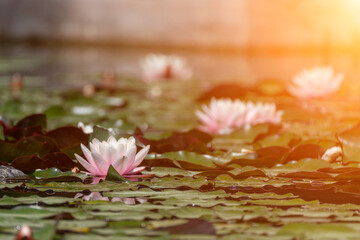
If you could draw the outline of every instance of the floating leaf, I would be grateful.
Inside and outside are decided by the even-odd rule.
[[[106,176],[105,180],[110,181],[128,182],[127,183],[130,181],[128,180],[119,174],[111,164],[108,170],[108,172]]]
[[[290,178],[301,179],[314,179],[331,180],[332,178],[332,176],[330,174],[322,172],[314,171],[297,171],[299,172],[284,173],[277,175],[280,177]]]
[[[210,100],[212,98],[229,98],[233,99],[240,98],[244,97],[251,89],[250,88],[246,88],[240,85],[232,83],[223,83],[225,84],[220,84],[216,86],[215,86],[202,94],[198,99],[198,101]]]
[[[67,114],[66,110],[65,110],[64,106],[60,105],[54,105],[49,107],[44,111],[44,113],[47,118],[55,118],[63,116]]]
[[[227,159],[225,159],[218,157],[213,156],[206,154],[199,154],[194,152],[182,151],[178,151],[176,152],[169,152],[162,154],[148,154],[147,159],[160,159],[165,158],[178,161],[185,161],[191,163],[208,167],[216,167],[215,162],[219,164],[223,164],[222,163],[227,161]]]
[[[339,181],[344,180],[360,181],[360,169],[358,169],[353,171],[341,173],[335,177],[335,180]]]
[[[258,169],[254,170],[248,171],[246,171],[239,174],[235,176],[234,175],[234,179],[245,179],[249,177],[267,177],[267,176],[262,170]]]
[[[349,236],[355,236],[352,234],[356,234],[355,230],[348,226],[341,225],[337,224],[322,224],[300,223],[289,223],[280,229],[277,235],[282,236],[292,236],[298,238],[307,238],[309,237],[319,239],[343,239]]]
[[[208,221],[201,219],[193,219],[189,221],[189,222],[175,226],[158,228],[157,230],[170,232],[168,233],[172,234],[200,234],[215,235],[216,233],[214,226]]]
[[[295,147],[291,150],[284,161],[284,163],[291,161],[297,161],[301,159],[308,158],[322,158],[320,157],[324,154],[325,150],[324,148],[316,144],[303,144]]]
[[[330,173],[347,173],[355,171],[360,170],[359,168],[355,167],[346,167],[334,168],[326,167],[328,168],[324,168],[318,169],[318,171]]]
[[[23,138],[17,142],[13,143],[12,142],[0,141],[0,157],[2,161],[10,162],[14,160],[15,158],[20,157],[25,155],[29,155],[38,154],[39,156],[43,156],[57,149],[55,145],[53,140],[48,138],[44,136],[33,136],[31,137],[27,137]]]
[[[40,169],[53,168],[53,167],[58,168],[62,171],[68,171],[75,167],[76,165],[68,155],[64,153],[60,152],[53,152],[55,153],[50,153],[42,157],[41,158],[36,155],[27,155],[18,157],[14,159],[11,165],[17,169],[18,169],[25,172],[30,172],[36,169]]]
[[[347,162],[353,162],[351,161],[359,162],[360,160],[359,158],[360,154],[360,124],[357,125],[347,130],[337,133],[337,137],[342,144],[343,151],[344,157],[343,161],[346,163]]]
[[[283,81],[272,79],[264,79],[266,80],[261,80],[257,86],[256,90],[260,92],[260,94],[273,96],[277,95],[286,94],[285,85]]]
[[[112,132],[105,128],[98,126],[94,126],[93,131],[94,132],[90,135],[90,139],[88,140],[92,141],[95,138],[99,140],[100,141],[107,141],[110,136],[114,136],[114,132]]]
[[[21,119],[15,126],[15,127],[20,128],[24,128],[40,126],[43,132],[44,130],[45,132],[47,125],[46,116],[43,114],[34,114]]]
[[[49,224],[47,225],[46,225],[40,229],[33,231],[33,233],[34,239],[49,240],[53,239],[55,234],[55,229],[54,225]]]
[[[207,134],[197,130],[192,130],[182,133],[175,132],[171,136],[158,140],[149,140],[142,136],[137,136],[138,140],[145,145],[150,145],[150,152],[163,153],[183,150],[193,152],[202,153],[206,153],[208,150],[207,144],[212,140],[211,136]]]
[[[5,139],[4,128],[1,124],[0,126],[0,141],[4,141]]]
[[[10,136],[16,139],[20,139],[22,137],[26,137],[31,136],[37,133],[41,133],[45,131],[46,129],[47,124],[46,117],[44,114],[35,114],[26,117],[19,121],[15,126],[3,129],[6,136]]]
[[[53,168],[55,167],[44,170],[37,170],[31,175],[39,179],[47,179],[59,177],[68,176],[75,176],[79,178],[84,179],[87,177],[87,174],[83,173],[74,173],[69,171],[65,172],[61,171],[61,170],[57,168]]]
[[[237,164],[241,166],[245,166],[264,167],[272,167],[281,162],[281,159],[278,158],[273,156],[265,156],[254,159],[244,159],[246,158],[240,159],[234,159],[230,161],[227,165]]]
[[[80,129],[76,127],[72,127],[68,126],[70,127],[63,127],[55,129],[47,133],[46,136],[50,137],[56,141],[57,147],[62,151],[73,157],[74,153],[81,154],[82,152],[80,146],[80,144],[88,144],[89,138],[90,137],[86,134]]]
[[[272,157],[280,159],[282,159],[284,155],[288,153],[291,150],[287,147],[279,146],[270,146],[272,147],[268,147],[257,149],[256,152],[257,153],[259,157]]]

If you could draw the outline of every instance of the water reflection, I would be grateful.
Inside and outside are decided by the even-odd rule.
[[[243,82],[250,85],[259,80],[266,79],[278,79],[284,81],[290,81],[294,75],[302,69],[325,65],[333,66],[336,72],[344,72],[346,81],[356,79],[360,77],[359,59],[358,54],[349,52],[335,53],[312,52],[308,53],[295,52],[291,53],[258,53],[254,54],[228,53],[218,53],[203,51],[194,51],[132,48],[113,49],[105,48],[92,48],[88,47],[76,48],[72,47],[52,48],[48,47],[34,48],[18,45],[0,49],[0,60],[18,59],[11,64],[0,68],[0,76],[9,76],[16,71],[25,76],[42,77],[48,87],[77,86],[82,86],[89,82],[100,83],[102,78],[101,73],[106,69],[112,69],[117,76],[140,77],[141,71],[139,64],[139,60],[150,52],[170,54],[175,54],[185,58],[194,71],[194,77],[208,83],[216,82],[233,81]],[[16,62],[21,64],[15,66]],[[159,94],[154,91],[154,95]]]
[[[82,193],[78,193],[75,195],[75,199],[79,199],[80,198],[84,201],[100,201],[117,202],[121,202],[127,205],[132,205],[141,204],[147,202],[147,200],[143,198],[139,198],[123,197],[113,197],[111,198],[103,196],[102,193],[98,192],[93,192],[87,195]]]

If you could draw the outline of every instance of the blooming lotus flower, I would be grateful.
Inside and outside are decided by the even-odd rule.
[[[212,134],[228,134],[237,129],[244,127],[247,129],[256,124],[265,123],[274,123],[276,124],[281,122],[283,111],[277,111],[274,103],[259,103],[255,104],[251,102],[246,102],[238,100],[224,99],[216,100],[218,99],[212,98],[209,105],[203,105],[202,110],[197,110],[196,114],[201,124],[198,128],[202,131]]]
[[[81,145],[82,150],[85,156],[86,160],[80,156],[76,154],[75,155],[76,158],[83,167],[90,173],[94,175],[101,176],[106,176],[106,175],[111,164],[117,172],[122,176],[134,174],[144,169],[144,167],[137,167],[141,163],[148,152],[150,147],[149,145],[140,150],[138,153],[136,153],[137,149],[134,137],[127,138],[121,138],[117,140],[112,136],[110,136],[107,141],[100,142],[97,138],[93,139],[90,143],[90,150],[82,144]]]
[[[238,100],[233,101],[229,99],[222,99],[218,100],[214,98],[211,100],[209,105],[203,105],[202,110],[197,110],[196,114],[199,120],[203,124],[198,127],[201,131],[216,134],[227,134],[232,132],[236,127],[237,129],[237,124],[241,117],[245,112],[245,104]]]
[[[146,82],[155,82],[172,79],[176,79],[187,80],[192,77],[192,71],[188,67],[185,59],[172,55],[152,54],[148,54],[145,58],[140,61],[140,66],[142,70],[142,80]]]
[[[90,124],[86,125],[82,122],[78,122],[78,123],[77,127],[83,130],[84,133],[89,134],[93,133],[93,124]]]
[[[316,67],[316,68],[304,70],[294,77],[292,84],[288,86],[288,91],[293,95],[298,98],[305,99],[325,97],[327,95],[329,95],[337,91],[340,87],[343,80],[343,74],[335,75],[333,69],[330,67]]]

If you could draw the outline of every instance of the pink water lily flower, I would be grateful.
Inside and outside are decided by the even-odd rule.
[[[150,146],[146,146],[137,153],[137,149],[134,137],[126,138],[121,138],[117,141],[114,136],[110,136],[107,141],[100,142],[97,138],[93,139],[90,143],[90,150],[82,144],[81,145],[82,150],[86,159],[76,154],[75,155],[76,158],[83,167],[91,174],[99,176],[106,176],[111,164],[117,172],[122,176],[134,174],[139,172],[145,168],[137,166],[143,161],[149,150]]]
[[[293,82],[289,85],[287,89],[289,93],[298,98],[302,99],[319,98],[324,97],[333,93],[337,91],[340,87],[343,80],[343,74],[339,74],[335,75],[333,68],[329,67],[316,67],[312,69],[306,69],[301,72],[294,77]]]
[[[202,110],[197,110],[196,114],[201,124],[197,127],[202,131],[212,134],[228,134],[238,129],[242,128],[249,129],[251,126],[262,123],[272,123],[277,124],[281,122],[283,112],[276,109],[276,105],[273,103],[261,103],[245,102],[240,100],[222,99],[217,99],[213,98],[208,105],[203,105]]]
[[[142,70],[142,80],[149,83],[162,81],[174,79],[185,80],[189,80],[192,76],[192,70],[188,67],[185,59],[174,55],[153,54],[149,54],[143,58],[140,62],[140,66]]]
[[[237,127],[239,121],[243,119],[242,116],[245,112],[245,104],[239,100],[234,101],[230,99],[219,99],[212,98],[209,105],[203,105],[201,110],[197,110],[196,114],[201,124],[198,128],[202,131],[213,134],[228,134],[234,131]]]

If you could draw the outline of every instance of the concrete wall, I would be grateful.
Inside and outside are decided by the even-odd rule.
[[[24,39],[33,38],[64,41],[129,44],[144,45],[215,48],[262,49],[315,48],[346,48],[353,46],[360,45],[360,0],[100,0],[0,0],[0,36],[4,39]]]

